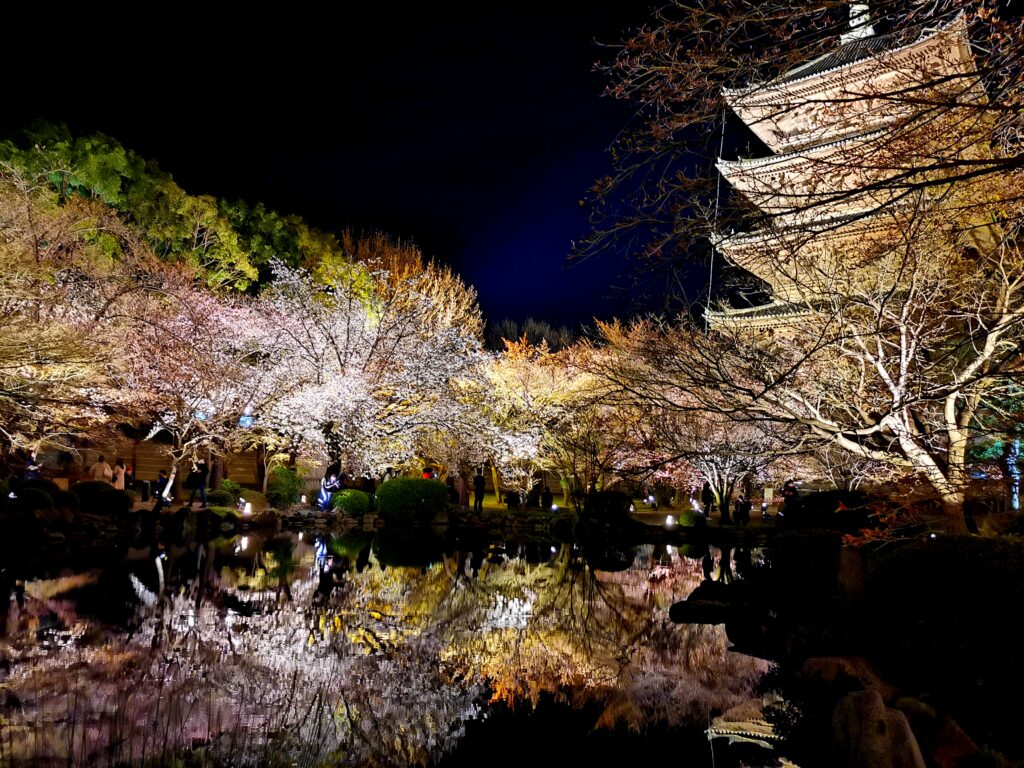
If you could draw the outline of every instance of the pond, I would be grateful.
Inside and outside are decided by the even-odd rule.
[[[481,532],[446,535],[434,531],[350,531],[256,534],[198,542],[187,537],[89,545],[58,540],[42,550],[7,559],[0,587],[0,765],[491,765],[552,764],[585,758],[599,763],[665,758],[691,766],[726,765],[738,758],[706,740],[709,719],[723,711],[757,705],[756,684],[768,667],[765,661],[731,651],[722,625],[679,625],[669,619],[669,607],[690,594],[706,576],[739,578],[737,563],[714,547],[704,553],[660,544],[594,548],[575,541],[495,539]],[[758,560],[757,550],[745,553],[739,571]],[[765,750],[763,764],[777,764]]]

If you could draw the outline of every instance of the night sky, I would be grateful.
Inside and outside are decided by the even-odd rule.
[[[594,3],[575,9],[523,2],[459,13],[422,5],[416,12],[381,3],[376,10],[336,11],[330,17],[275,16],[220,24],[190,13],[145,24],[145,30],[114,33],[98,18],[48,20],[45,37],[21,36],[0,55],[5,61],[4,129],[41,118],[68,123],[76,131],[100,130],[159,163],[188,191],[263,202],[280,211],[297,213],[323,229],[380,229],[418,244],[426,255],[451,264],[478,292],[487,320],[533,316],[571,325],[630,312],[628,303],[608,296],[633,268],[625,256],[608,256],[566,269],[571,242],[587,235],[586,208],[579,204],[591,182],[611,169],[606,149],[631,118],[631,107],[601,96],[605,76],[592,70],[595,62],[613,55],[596,42],[614,44],[649,17],[647,2]]]

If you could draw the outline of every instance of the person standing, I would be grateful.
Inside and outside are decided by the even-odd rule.
[[[199,459],[193,467],[188,478],[188,484],[192,491],[189,499],[188,506],[191,507],[194,502],[197,491],[200,498],[200,502],[203,507],[207,506],[206,493],[206,489],[208,474],[208,469],[204,459]]]
[[[113,472],[110,466],[105,460],[104,455],[99,455],[97,460],[92,466],[89,473],[90,479],[94,481],[101,481],[111,483],[113,476]]]
[[[482,468],[477,470],[477,473],[473,480],[474,494],[474,504],[473,508],[474,512],[483,512],[483,502],[486,484]]]
[[[703,511],[706,518],[710,519],[711,513],[715,503],[715,494],[709,482],[705,481],[701,493],[701,502],[703,507]]]
[[[735,521],[741,528],[750,522],[750,515],[752,507],[752,503],[744,494],[740,494],[735,505],[734,515]]]
[[[458,503],[460,507],[469,507],[469,497],[468,484],[465,472],[460,471],[455,481],[455,485],[458,498]]]
[[[126,467],[122,458],[118,457],[115,461],[115,464],[112,471],[112,481],[115,489],[121,490],[125,490],[126,471]]]
[[[155,502],[153,512],[159,512],[166,503],[165,493],[169,479],[167,470],[161,469],[156,480],[154,485],[155,497]]]

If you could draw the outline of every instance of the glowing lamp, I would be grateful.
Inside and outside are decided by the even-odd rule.
[[[249,539],[247,536],[243,536],[240,543],[240,547],[242,551],[246,551],[248,547],[249,543]]]
[[[674,528],[676,521],[673,515],[667,515],[665,519],[665,524],[664,522],[665,527],[670,529]]]
[[[558,509],[559,509],[557,504],[552,504],[551,509],[553,511],[558,511]]]
[[[243,511],[243,515],[248,516],[252,515],[252,502],[246,502]]]
[[[306,504],[307,502],[307,496],[303,494],[300,499],[300,501],[302,504]]]

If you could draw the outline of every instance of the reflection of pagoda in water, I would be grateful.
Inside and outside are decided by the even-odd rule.
[[[850,267],[866,247],[894,240],[905,221],[898,213],[915,181],[915,154],[936,159],[926,148],[941,143],[940,157],[962,157],[979,151],[976,110],[949,105],[977,103],[985,98],[977,76],[964,21],[960,17],[905,44],[874,32],[866,5],[853,4],[850,11],[850,26],[837,48],[770,81],[723,92],[729,106],[774,154],[759,158],[717,162],[723,177],[763,214],[766,221],[752,231],[718,236],[715,245],[727,260],[766,282],[772,301],[755,307],[707,312],[710,328],[739,327],[753,330],[787,325],[812,312],[823,294],[844,291],[843,281],[862,281],[879,268]]]

